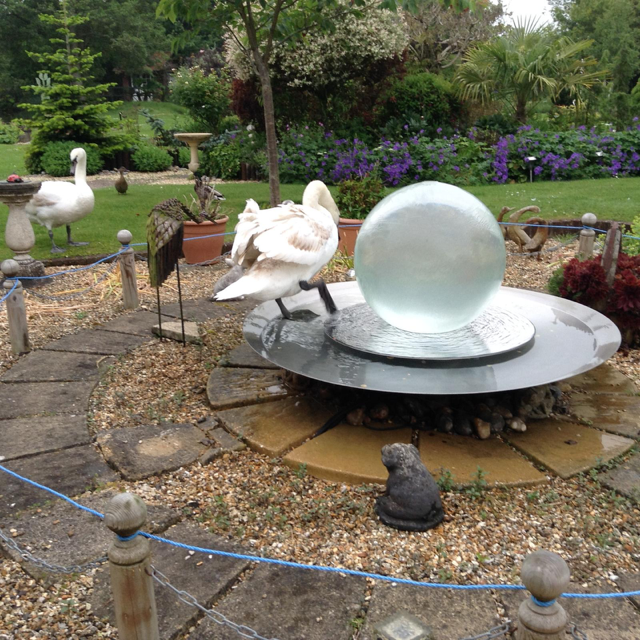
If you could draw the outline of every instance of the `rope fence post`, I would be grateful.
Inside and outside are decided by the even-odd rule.
[[[128,493],[122,493],[112,498],[108,504],[104,516],[105,525],[117,536],[108,550],[111,584],[115,610],[116,622],[120,640],[159,640],[159,633],[152,574],[150,566],[150,548],[149,541],[138,533],[147,520],[147,507],[139,496]]]
[[[18,354],[29,352],[31,350],[29,338],[27,319],[24,297],[24,292],[22,284],[17,278],[20,270],[20,264],[15,260],[9,259],[2,262],[0,269],[6,278],[3,284],[4,295],[0,295],[0,297],[9,294],[5,301],[7,312],[10,340],[13,353]]]
[[[596,232],[592,229],[583,228],[580,233],[578,251],[578,259],[582,261],[592,258],[593,256],[594,247]],[[592,213],[586,213],[581,217],[582,224],[586,227],[594,227],[597,222],[597,216]]]
[[[602,266],[605,272],[607,284],[611,287],[614,281],[617,268],[618,259],[622,240],[622,233],[619,222],[613,222],[605,238],[605,243],[602,255]]]
[[[138,296],[134,249],[128,246],[133,237],[130,231],[126,230],[120,230],[117,235],[118,240],[125,248],[119,257],[122,285],[124,309],[136,309],[139,305],[139,300]]]
[[[518,613],[518,626],[515,638],[519,640],[564,640],[566,636],[567,615],[564,609],[556,600],[565,590],[569,586],[570,576],[569,566],[558,554],[541,550],[528,555],[524,560],[521,571],[521,578],[523,583],[532,595],[520,605]]]

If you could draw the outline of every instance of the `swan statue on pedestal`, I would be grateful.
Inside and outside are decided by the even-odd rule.
[[[249,199],[244,212],[240,214],[231,255],[232,262],[244,270],[244,274],[235,282],[214,295],[216,301],[237,298],[243,296],[260,301],[275,300],[285,318],[293,319],[281,298],[294,295],[301,291],[317,288],[328,312],[332,313],[337,310],[324,281],[309,282],[332,258],[338,246],[338,233],[339,211],[326,185],[320,181],[313,181],[305,188],[301,206],[288,201],[273,208],[261,210],[254,200]]]
[[[84,246],[90,243],[72,241],[70,225],[90,214],[94,207],[94,195],[92,190],[86,182],[86,151],[80,147],[72,150],[70,154],[71,163],[71,173],[75,175],[75,183],[63,181],[46,181],[42,183],[40,189],[26,205],[26,211],[31,221],[47,228],[52,244],[51,253],[61,253],[66,251],[56,245],[53,236],[53,229],[61,226],[66,225],[68,246]]]

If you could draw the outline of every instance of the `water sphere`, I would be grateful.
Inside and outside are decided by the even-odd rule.
[[[416,184],[400,189],[379,202],[366,219],[359,233],[355,249],[355,267],[358,284],[366,301],[379,316],[390,324],[404,330],[419,333],[442,333],[463,327],[477,317],[489,304],[501,285],[506,265],[505,244],[499,225],[487,207],[474,196],[452,185],[431,181]]]

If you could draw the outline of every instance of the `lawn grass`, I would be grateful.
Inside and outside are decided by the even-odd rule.
[[[163,120],[165,128],[170,129],[179,128],[181,123],[188,121],[188,111],[183,107],[170,102],[162,102],[126,102],[118,108],[108,112],[108,115],[117,122],[120,118],[120,112],[124,117],[132,119],[137,122],[140,133],[143,137],[149,138],[153,137],[153,132],[146,119],[140,113],[141,110],[146,109],[153,115]]]
[[[541,216],[547,219],[579,218],[585,212],[593,212],[601,219],[612,219],[629,222],[640,213],[640,178],[611,179],[562,182],[535,182],[531,184],[497,185],[467,188],[482,201],[496,215],[504,205],[520,208],[532,204],[542,207]],[[179,185],[141,185],[131,184],[128,192],[124,197],[111,188],[95,190],[96,204],[93,213],[73,226],[74,240],[91,242],[88,247],[70,248],[66,255],[71,256],[114,252],[118,247],[115,234],[121,229],[129,229],[133,234],[135,242],[144,242],[146,218],[154,204],[171,197],[181,198],[193,192],[191,184]],[[264,183],[227,183],[219,187],[227,199],[223,204],[230,217],[226,230],[233,231],[239,213],[244,209],[246,198],[252,198],[265,207],[269,198],[268,184]],[[50,244],[46,229],[35,225],[36,243],[31,255],[41,260],[50,257]],[[298,184],[281,186],[281,198],[300,202],[305,185]],[[65,229],[61,228],[55,231],[56,243],[65,248]],[[4,228],[8,211],[6,207],[0,205],[0,231]],[[0,260],[11,256],[7,247],[0,246]],[[337,187],[330,187],[335,196]]]
[[[20,175],[24,175],[26,171],[24,164],[24,158],[28,145],[24,144],[2,144],[0,147],[0,180],[4,180],[10,175],[14,173]]]
[[[117,232],[122,229],[128,229],[134,236],[133,242],[146,242],[145,227],[148,213],[155,204],[166,199],[176,197],[182,199],[185,195],[193,193],[192,184],[178,185],[142,185],[130,184],[127,194],[121,195],[111,188],[95,190],[95,207],[92,213],[72,226],[72,236],[75,241],[88,241],[91,245],[82,247],[68,247],[68,252],[56,256],[75,256],[91,254],[105,254],[117,251],[119,247],[116,237]],[[233,230],[237,222],[237,215],[244,209],[247,198],[253,198],[263,206],[267,206],[269,195],[268,183],[230,183],[220,187],[226,198],[223,206],[230,218],[226,230]],[[46,228],[33,224],[36,238],[36,243],[30,255],[37,259],[44,259],[52,257],[50,252],[51,245]],[[282,185],[282,199],[301,200],[304,185]],[[56,245],[67,249],[65,227],[54,230]],[[0,205],[0,231],[5,228],[8,210],[5,206]],[[4,244],[0,242],[0,261],[11,257],[11,252]]]

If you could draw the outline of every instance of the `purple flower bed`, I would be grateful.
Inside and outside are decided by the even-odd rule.
[[[518,132],[500,138],[492,145],[481,142],[481,132],[474,128],[464,135],[431,139],[417,135],[406,141],[399,142],[383,139],[375,147],[357,139],[338,138],[320,126],[301,130],[289,129],[280,141],[280,168],[282,182],[296,182],[320,179],[333,184],[376,172],[387,186],[399,186],[422,180],[437,180],[459,184],[522,182],[528,179],[530,168],[537,178],[543,180],[561,180],[636,175],[640,174],[640,125],[635,117],[633,124],[623,131],[598,132],[595,128],[588,130],[584,127],[562,132],[544,132],[525,125]]]

